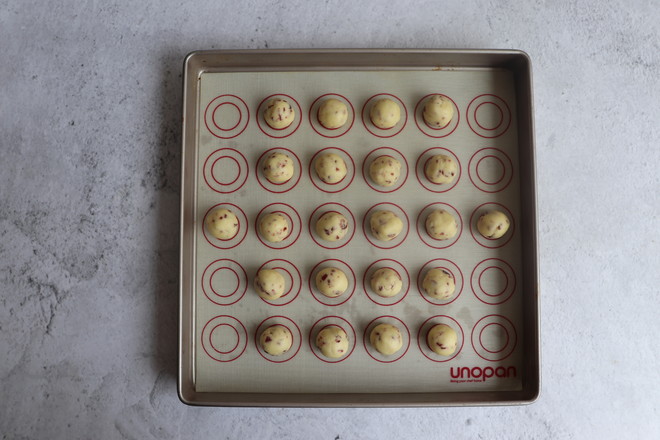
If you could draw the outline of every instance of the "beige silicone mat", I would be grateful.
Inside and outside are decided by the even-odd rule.
[[[468,68],[451,70],[203,73],[199,80],[196,147],[196,197],[194,205],[194,381],[196,392],[316,393],[380,393],[521,390],[523,372],[520,205],[516,103],[513,73],[509,70]],[[403,158],[406,179],[395,191],[384,193],[362,173],[363,165],[381,153]],[[377,242],[362,225],[369,210],[379,203],[400,214],[409,226],[393,243]],[[332,249],[309,232],[310,219],[328,209],[346,213],[352,228],[340,248]],[[309,342],[326,323],[342,324],[351,339],[353,351],[339,362],[327,362]],[[272,148],[296,157],[297,174],[287,185],[271,185],[257,172],[259,157]],[[293,232],[276,250],[263,244],[254,227],[261,210],[286,212],[293,221]],[[371,322],[397,322],[405,337],[401,352],[387,358],[374,353],[364,335]],[[460,237],[446,243],[428,238],[422,223],[431,203],[460,215]],[[309,171],[313,156],[325,148],[346,157],[350,175],[338,185],[324,185]],[[418,282],[430,266],[448,268],[456,277],[456,292],[452,300],[431,302],[419,291]],[[330,264],[343,268],[352,280],[347,293],[334,302],[315,292],[309,274]],[[241,229],[236,239],[224,243],[204,233],[204,220],[207,211],[222,204],[238,214]],[[251,286],[260,266],[280,268],[287,276],[291,292],[271,305],[259,297]],[[294,348],[278,359],[258,350],[254,335],[270,323],[287,324],[294,336]],[[387,301],[366,290],[362,280],[376,267],[393,266],[404,278],[404,292]],[[438,92],[452,99],[457,110],[451,124],[437,131],[425,125],[420,113],[424,97]],[[460,161],[460,174],[454,185],[432,185],[420,171],[429,154],[450,154]],[[446,358],[430,353],[423,340],[429,324],[443,322],[453,327],[459,335],[459,352]],[[480,237],[473,224],[480,213],[492,206],[509,212],[513,226],[501,240],[487,240]],[[296,109],[296,120],[287,130],[272,130],[264,123],[260,106],[271,95],[285,97]],[[319,103],[330,96],[350,103],[351,115],[344,129],[324,130],[314,118]],[[368,107],[379,95],[400,101],[402,121],[391,130],[377,130],[368,119]]]

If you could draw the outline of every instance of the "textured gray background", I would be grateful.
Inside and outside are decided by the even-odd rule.
[[[353,439],[446,437],[451,438],[657,438],[660,434],[658,353],[660,276],[659,213],[660,7],[657,1],[490,1],[310,2],[299,0],[275,2],[220,2],[0,1],[0,434],[5,438],[119,438],[136,439],[213,438],[286,438]],[[240,409],[192,408],[181,404],[176,396],[178,229],[181,68],[185,54],[198,48],[263,48],[332,47],[519,48],[533,57],[537,132],[542,290],[543,390],[540,401],[528,407],[429,409]]]

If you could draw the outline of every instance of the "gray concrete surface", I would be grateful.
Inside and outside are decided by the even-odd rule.
[[[230,2],[3,1],[0,5],[0,434],[5,439],[51,438],[115,438],[138,439],[214,438],[368,439],[385,438],[660,438],[658,351],[660,274],[659,222],[660,6],[657,1],[405,1],[391,3],[346,1]],[[543,391],[539,402],[527,407],[411,409],[227,409],[186,407],[176,396],[178,227],[181,67],[185,54],[196,49],[308,47],[515,48],[527,51],[534,60],[542,287]]]

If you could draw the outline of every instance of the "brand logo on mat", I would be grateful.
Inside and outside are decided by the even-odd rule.
[[[496,368],[490,367],[471,367],[450,367],[450,374],[451,377],[450,382],[456,383],[477,382],[484,382],[491,378],[513,378],[517,377],[516,367],[512,366],[505,367],[501,366]]]

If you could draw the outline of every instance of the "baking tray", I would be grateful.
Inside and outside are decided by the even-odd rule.
[[[182,166],[179,396],[184,403],[195,405],[256,406],[419,406],[521,404],[535,401],[540,390],[537,240],[531,63],[527,55],[519,51],[437,50],[275,50],[271,51],[206,51],[189,54],[184,63],[184,112]],[[327,323],[342,324],[352,342],[350,356],[333,363],[318,355],[312,341],[320,326]],[[400,240],[383,245],[372,238],[363,223],[379,205],[395,211],[407,221]],[[459,236],[447,243],[431,241],[420,226],[430,204],[453,211],[461,224]],[[400,155],[405,171],[394,191],[373,186],[363,169],[376,154]],[[270,149],[285,151],[297,161],[294,179],[282,186],[271,185],[257,173],[259,160]],[[318,241],[310,227],[320,211],[342,210],[351,222],[350,238],[334,245]],[[351,281],[350,293],[333,302],[318,294],[310,280],[317,269],[327,265],[343,266]],[[375,322],[395,322],[404,332],[404,348],[392,358],[379,357],[371,348],[366,335]],[[238,214],[242,230],[233,242],[219,242],[205,232],[203,218],[214,206],[226,206]],[[258,298],[251,283],[260,266],[278,268],[286,273],[291,293],[272,304]],[[442,267],[454,273],[458,291],[450,301],[430,301],[420,293],[419,281],[430,267]],[[294,348],[281,359],[263,354],[254,340],[268,322],[289,325],[294,336]],[[459,178],[451,185],[439,188],[426,181],[421,170],[427,157],[434,153],[452,154],[460,164]],[[459,351],[449,358],[436,357],[422,343],[428,324],[445,322],[459,332]],[[274,246],[259,239],[255,226],[260,213],[278,210],[289,215],[294,230],[285,242]],[[337,186],[326,186],[315,177],[311,164],[321,149],[344,155],[350,174]],[[420,116],[425,96],[437,92],[451,98],[457,111],[450,124],[440,130],[430,129]],[[480,213],[493,206],[508,211],[513,226],[503,239],[493,242],[482,239],[473,226]],[[404,280],[405,293],[386,301],[370,292],[366,278],[375,267],[397,268]],[[296,120],[287,130],[273,131],[262,121],[262,105],[269,96],[282,96],[295,106]],[[349,104],[349,121],[343,129],[326,130],[316,122],[315,111],[322,97],[335,97]],[[387,132],[374,127],[368,119],[369,104],[380,96],[399,100],[403,121]]]

